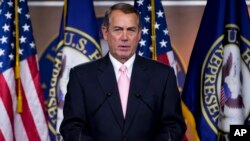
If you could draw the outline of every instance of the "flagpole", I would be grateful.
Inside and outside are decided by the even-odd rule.
[[[18,11],[18,0],[15,0],[15,10],[14,8],[15,14],[15,36],[16,50],[15,50],[16,52],[15,57],[16,55],[15,60],[15,77],[17,84],[17,111],[18,113],[22,113],[23,109],[22,102],[21,83],[20,74],[20,66],[19,49],[19,23],[18,18],[19,20]]]
[[[151,30],[152,34],[152,37],[151,35],[152,41],[152,58],[153,60],[157,60],[156,44],[156,38],[155,23],[155,5],[154,1],[156,0],[151,0],[151,26],[152,32]]]
[[[64,23],[63,27],[64,31],[66,27],[67,22],[66,24],[67,18],[66,20],[67,16],[66,18],[67,14],[68,10],[67,12],[68,7],[67,9],[68,4],[67,6],[68,2],[68,0],[64,0],[64,4],[63,13],[63,25]],[[64,42],[66,41],[64,40],[63,39],[63,45],[65,45]],[[64,38],[65,39],[65,35],[64,33]]]

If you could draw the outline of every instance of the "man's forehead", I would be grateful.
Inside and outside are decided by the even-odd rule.
[[[134,28],[138,28],[138,26],[136,25],[128,26],[114,25],[111,24],[110,27],[113,28],[118,28],[127,29]]]
[[[138,18],[136,14],[137,13],[131,13],[133,12],[129,13],[126,13],[120,10],[113,10],[110,15],[110,17],[117,18],[121,18],[116,16],[117,15],[124,15],[125,17],[128,16],[133,16],[131,17],[135,16],[137,20],[137,18]]]
[[[139,19],[135,16],[137,15],[130,15],[134,13],[129,14],[119,15],[120,14],[116,15],[114,14],[110,16],[110,23],[121,24],[130,24],[134,26],[134,25],[138,25],[139,23]]]

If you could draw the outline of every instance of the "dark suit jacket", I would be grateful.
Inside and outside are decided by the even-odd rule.
[[[136,56],[131,76],[130,88],[128,100],[126,118],[124,119],[121,106],[116,78],[112,63],[111,62],[107,54],[105,57],[96,61],[78,66],[71,69],[69,82],[67,87],[67,91],[64,108],[64,118],[60,128],[60,131],[65,141],[181,141],[185,132],[186,128],[182,114],[180,100],[180,96],[177,89],[176,80],[173,69],[166,65],[138,56]]]

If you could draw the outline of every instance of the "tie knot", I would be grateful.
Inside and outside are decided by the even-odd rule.
[[[119,70],[119,71],[124,72],[126,72],[127,68],[125,65],[122,65]]]

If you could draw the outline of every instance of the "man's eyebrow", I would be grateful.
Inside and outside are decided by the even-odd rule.
[[[113,28],[119,28],[123,29],[123,27],[117,26],[113,26]]]
[[[113,28],[126,29],[136,29],[138,28],[134,26],[125,28],[126,27],[115,26],[111,28]]]
[[[130,27],[126,28],[131,30],[132,28],[134,30],[138,28],[136,27],[132,26],[134,27]]]

